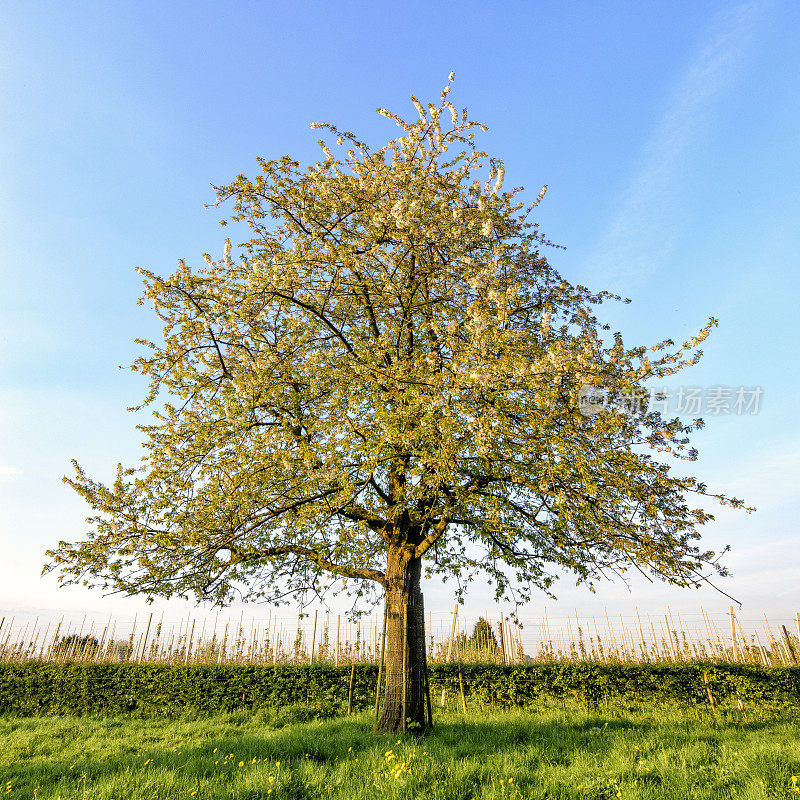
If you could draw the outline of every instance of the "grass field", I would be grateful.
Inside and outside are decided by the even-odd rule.
[[[256,712],[174,720],[150,717],[0,717],[0,795],[11,798],[90,798],[94,800],[235,798],[242,800],[289,798],[576,798],[739,798],[743,799],[800,797],[800,718],[755,718],[752,712],[739,721],[717,719],[690,712],[666,711],[586,712],[553,708],[537,712],[503,712],[462,715],[447,711],[435,718],[435,732],[421,739],[372,735],[369,714],[325,721],[295,722],[303,710],[286,709],[276,714]]]

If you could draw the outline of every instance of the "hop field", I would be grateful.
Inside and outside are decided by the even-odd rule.
[[[696,712],[647,709],[610,711],[592,716],[578,709],[550,708],[535,712],[460,715],[449,711],[436,716],[434,732],[423,738],[373,735],[369,714],[331,720],[298,722],[302,708],[166,720],[154,716],[87,717],[0,717],[0,793],[7,798],[127,800],[297,798],[427,798],[442,800],[461,798],[675,798],[741,799],[788,798],[800,796],[800,717],[766,715],[753,710],[744,717],[716,718]]]

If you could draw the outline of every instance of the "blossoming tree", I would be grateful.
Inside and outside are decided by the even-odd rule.
[[[146,297],[165,324],[163,342],[141,342],[148,350],[132,367],[150,379],[151,424],[140,426],[147,451],[139,467],[119,467],[113,485],[93,481],[75,462],[76,476],[66,480],[97,511],[85,540],[48,550],[49,564],[66,584],[81,582],[131,594],[195,596],[224,604],[237,597],[275,602],[301,591],[321,592],[341,580],[358,595],[385,599],[387,679],[380,729],[394,731],[409,721],[425,729],[425,631],[420,581],[422,574],[456,577],[459,594],[479,574],[493,584],[499,599],[514,585],[523,603],[534,589],[549,591],[556,570],[574,571],[580,583],[633,567],[676,585],[696,585],[721,568],[714,553],[699,550],[697,528],[713,516],[686,503],[690,492],[739,507],[742,501],[709,492],[698,480],[674,475],[652,452],[694,459],[687,435],[702,422],[686,425],[641,405],[614,411],[620,400],[641,390],[644,380],[670,375],[701,356],[696,347],[717,320],[679,348],[668,340],[650,348],[629,348],[593,315],[595,306],[616,296],[567,283],[539,253],[546,241],[529,217],[543,195],[525,208],[518,189],[503,190],[504,165],[475,148],[474,135],[485,129],[448,101],[453,74],[438,103],[424,106],[412,96],[418,117],[410,122],[379,108],[402,132],[378,150],[330,124],[320,124],[342,150],[338,157],[320,140],[324,158],[303,171],[294,159],[260,160],[261,174],[218,188],[218,202],[233,201],[232,221],[248,224],[253,238],[196,269],[183,262],[168,279],[143,270]],[[582,386],[604,387],[611,407],[586,415],[578,404]]]

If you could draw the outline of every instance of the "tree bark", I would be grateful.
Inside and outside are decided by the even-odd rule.
[[[426,707],[425,702],[426,668],[424,608],[420,589],[421,559],[409,557],[409,551],[399,547],[389,547],[385,589],[385,598],[387,618],[385,684],[383,709],[377,724],[377,729],[386,732],[396,732],[404,729],[403,709],[405,706],[406,728],[410,733],[421,734],[427,729]],[[405,682],[403,678],[403,666],[404,660],[406,669]],[[405,685],[405,703],[402,695]]]

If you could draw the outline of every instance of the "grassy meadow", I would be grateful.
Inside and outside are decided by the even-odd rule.
[[[554,707],[533,712],[439,713],[432,733],[422,739],[372,734],[370,714],[302,722],[305,710],[291,707],[275,711],[171,719],[148,716],[88,717],[0,717],[0,796],[11,798],[125,800],[290,798],[426,798],[448,800],[475,798],[694,798],[751,800],[800,797],[800,716],[745,713],[744,717],[715,717],[696,711],[643,709],[595,713]]]

